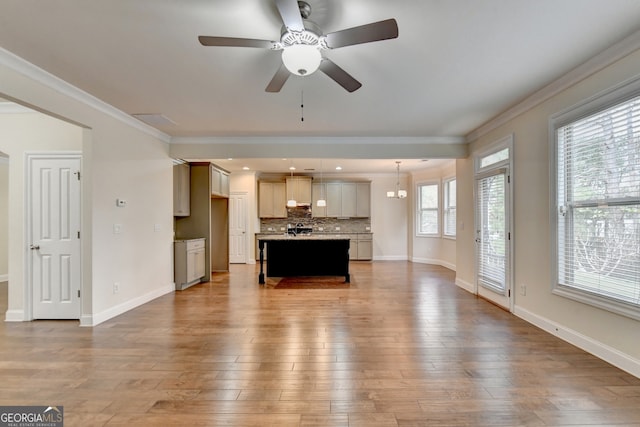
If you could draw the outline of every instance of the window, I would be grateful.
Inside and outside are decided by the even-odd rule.
[[[450,237],[456,237],[456,178],[445,180],[444,185],[444,235]]]
[[[509,148],[504,148],[504,149],[486,156],[482,157],[480,160],[479,169],[483,169],[509,159]]]
[[[637,91],[635,97],[613,105],[609,101],[607,107],[578,117],[565,123],[553,124],[555,136],[556,175],[555,196],[557,274],[554,292],[634,317],[640,317],[640,98]]]
[[[427,184],[418,184],[418,191],[417,201],[418,211],[418,225],[417,223],[418,230],[417,235],[438,235],[439,231],[439,225],[438,221],[439,215],[439,201],[438,197],[439,187],[438,183],[429,183]]]

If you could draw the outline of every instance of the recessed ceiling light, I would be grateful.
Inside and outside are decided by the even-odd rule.
[[[247,166],[245,166],[241,169],[245,170],[249,170],[251,169]]]
[[[342,167],[340,166],[338,166],[334,169],[338,170],[342,170]]]
[[[291,166],[290,165],[289,170],[293,171],[297,169],[293,166]]]
[[[231,161],[232,160],[234,159],[232,158],[227,158],[227,160]]]

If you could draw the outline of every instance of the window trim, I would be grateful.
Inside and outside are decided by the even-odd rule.
[[[454,234],[447,234],[445,225],[446,223],[446,217],[448,206],[448,199],[447,194],[449,185],[452,181],[456,181],[456,187],[457,185],[457,177],[455,176],[444,177],[442,184],[442,221],[441,219],[442,227],[442,237],[447,239],[456,240],[457,236],[457,193],[456,196],[456,221],[454,224]]]
[[[558,181],[557,130],[562,127],[640,96],[640,76],[636,76],[613,87],[602,91],[549,117],[548,127],[549,171],[549,197],[550,248],[550,256],[551,274],[550,281],[552,294],[631,318],[640,321],[640,307],[617,300],[598,294],[558,284],[559,263],[558,244],[558,220],[557,189]]]
[[[416,212],[415,231],[416,237],[426,237],[437,238],[441,237],[441,229],[442,203],[441,184],[440,180],[428,180],[416,183],[416,205],[415,214]],[[420,206],[421,198],[420,191],[422,186],[430,186],[435,184],[436,188],[437,198],[438,205],[436,209],[437,227],[437,231],[434,233],[427,233],[421,232],[421,228],[420,224],[421,218],[421,210]]]

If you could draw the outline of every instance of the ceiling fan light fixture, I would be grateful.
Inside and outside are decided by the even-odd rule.
[[[322,56],[317,46],[304,44],[295,44],[290,46],[284,47],[282,54],[282,60],[286,68],[292,73],[299,76],[306,76],[315,72],[319,67],[322,60]]]

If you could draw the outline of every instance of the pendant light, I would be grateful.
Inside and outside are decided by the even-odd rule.
[[[396,161],[397,178],[396,183],[395,191],[387,191],[387,197],[389,198],[393,198],[402,199],[407,197],[407,191],[405,190],[401,190],[400,187],[400,161]]]
[[[324,197],[323,177],[323,170],[322,159],[321,161],[321,185],[320,189],[321,193],[320,197],[317,201],[316,203],[317,207],[326,207],[326,200]]]
[[[297,203],[293,196],[293,172],[295,168],[292,163],[289,169],[290,169],[291,173],[291,186],[290,196],[287,202],[286,206],[290,208],[295,208],[297,205]]]

